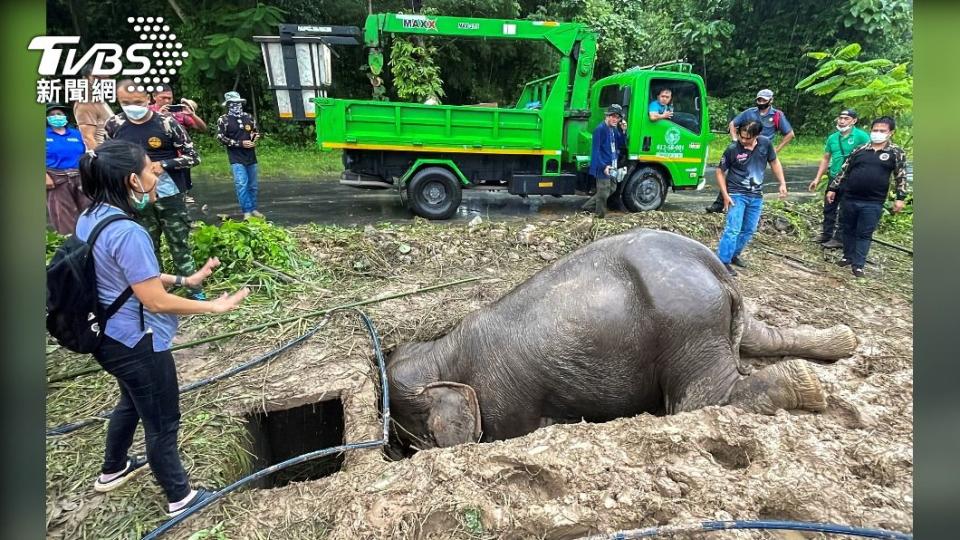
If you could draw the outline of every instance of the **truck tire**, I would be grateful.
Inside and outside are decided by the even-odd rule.
[[[409,205],[414,214],[432,220],[443,220],[448,219],[453,215],[460,204],[462,196],[462,190],[458,179],[447,169],[440,167],[428,167],[418,171],[410,181],[407,187]]]
[[[627,209],[633,212],[651,211],[659,209],[666,200],[667,184],[660,171],[651,167],[641,167],[627,179],[623,189],[622,199]]]

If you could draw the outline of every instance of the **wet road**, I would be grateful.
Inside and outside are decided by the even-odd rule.
[[[396,190],[362,190],[341,185],[329,178],[321,180],[293,180],[273,179],[260,182],[260,210],[272,221],[280,225],[293,225],[311,223],[359,226],[381,222],[406,223],[412,221],[413,214],[402,205]],[[586,200],[586,196],[531,196],[526,199],[503,192],[465,190],[458,212],[449,222],[464,223],[479,215],[482,219],[499,221],[549,216],[561,217],[575,213]],[[227,215],[235,219],[241,218],[232,183],[228,181],[209,181],[195,174],[192,194],[197,202],[191,206],[191,217],[210,223],[220,222],[219,215]],[[662,211],[682,211],[702,213],[718,194],[713,169],[707,168],[707,186],[704,190],[669,192]],[[816,171],[816,166],[784,167],[791,201],[808,200],[812,195],[806,188]],[[768,200],[776,198],[777,183],[768,169],[765,181],[765,196]]]

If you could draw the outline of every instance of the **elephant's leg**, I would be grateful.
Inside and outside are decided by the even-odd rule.
[[[679,354],[667,363],[669,367],[665,372],[661,384],[664,390],[664,406],[666,414],[672,414],[699,409],[706,406],[722,404],[739,377],[738,360],[731,343],[720,337],[713,337],[692,347],[690,341],[678,350]]]
[[[824,329],[819,329],[806,325],[794,328],[781,329],[773,327],[751,316],[746,316],[744,323],[744,329],[740,346],[740,351],[743,356],[795,356],[823,360],[835,360],[852,355],[857,345],[857,340],[852,330],[847,325],[838,325]]]
[[[812,368],[804,360],[794,359],[768,366],[755,372],[749,376],[741,379],[734,384],[727,402],[748,411],[766,414],[775,414],[779,409],[792,410],[797,409],[820,412],[826,409],[826,398],[818,378]]]

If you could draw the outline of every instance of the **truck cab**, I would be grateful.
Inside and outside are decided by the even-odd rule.
[[[679,63],[635,68],[596,81],[591,89],[590,106],[590,127],[596,127],[602,121],[606,110],[611,104],[619,104],[623,107],[627,124],[627,148],[619,163],[628,167],[627,179],[618,185],[617,194],[630,211],[654,210],[662,205],[669,191],[703,188],[707,149],[711,138],[706,94],[702,78],[689,72],[689,64]],[[673,116],[668,119],[650,120],[648,110],[662,89],[671,89]],[[578,161],[589,163],[591,130],[584,130],[581,135],[585,140],[577,146]]]

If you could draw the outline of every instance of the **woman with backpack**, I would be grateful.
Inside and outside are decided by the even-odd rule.
[[[222,313],[235,309],[250,292],[247,288],[211,301],[191,300],[167,292],[170,287],[198,288],[220,262],[214,257],[197,272],[189,276],[176,276],[161,273],[149,232],[130,217],[155,202],[159,171],[140,146],[121,140],[106,141],[82,157],[79,164],[82,189],[94,202],[78,219],[75,233],[78,240],[86,241],[99,222],[110,219],[97,233],[92,246],[98,297],[101,306],[114,305],[106,312],[115,311],[104,323],[102,341],[93,353],[100,366],[118,380],[121,397],[109,421],[102,474],[94,482],[94,491],[107,492],[121,486],[148,464],[168,499],[168,515],[173,517],[208,498],[211,492],[191,488],[178,453],[177,438],[180,417],[178,384],[174,360],[170,350],[177,327],[177,315]],[[146,460],[128,455],[137,424],[143,420],[146,445]]]

